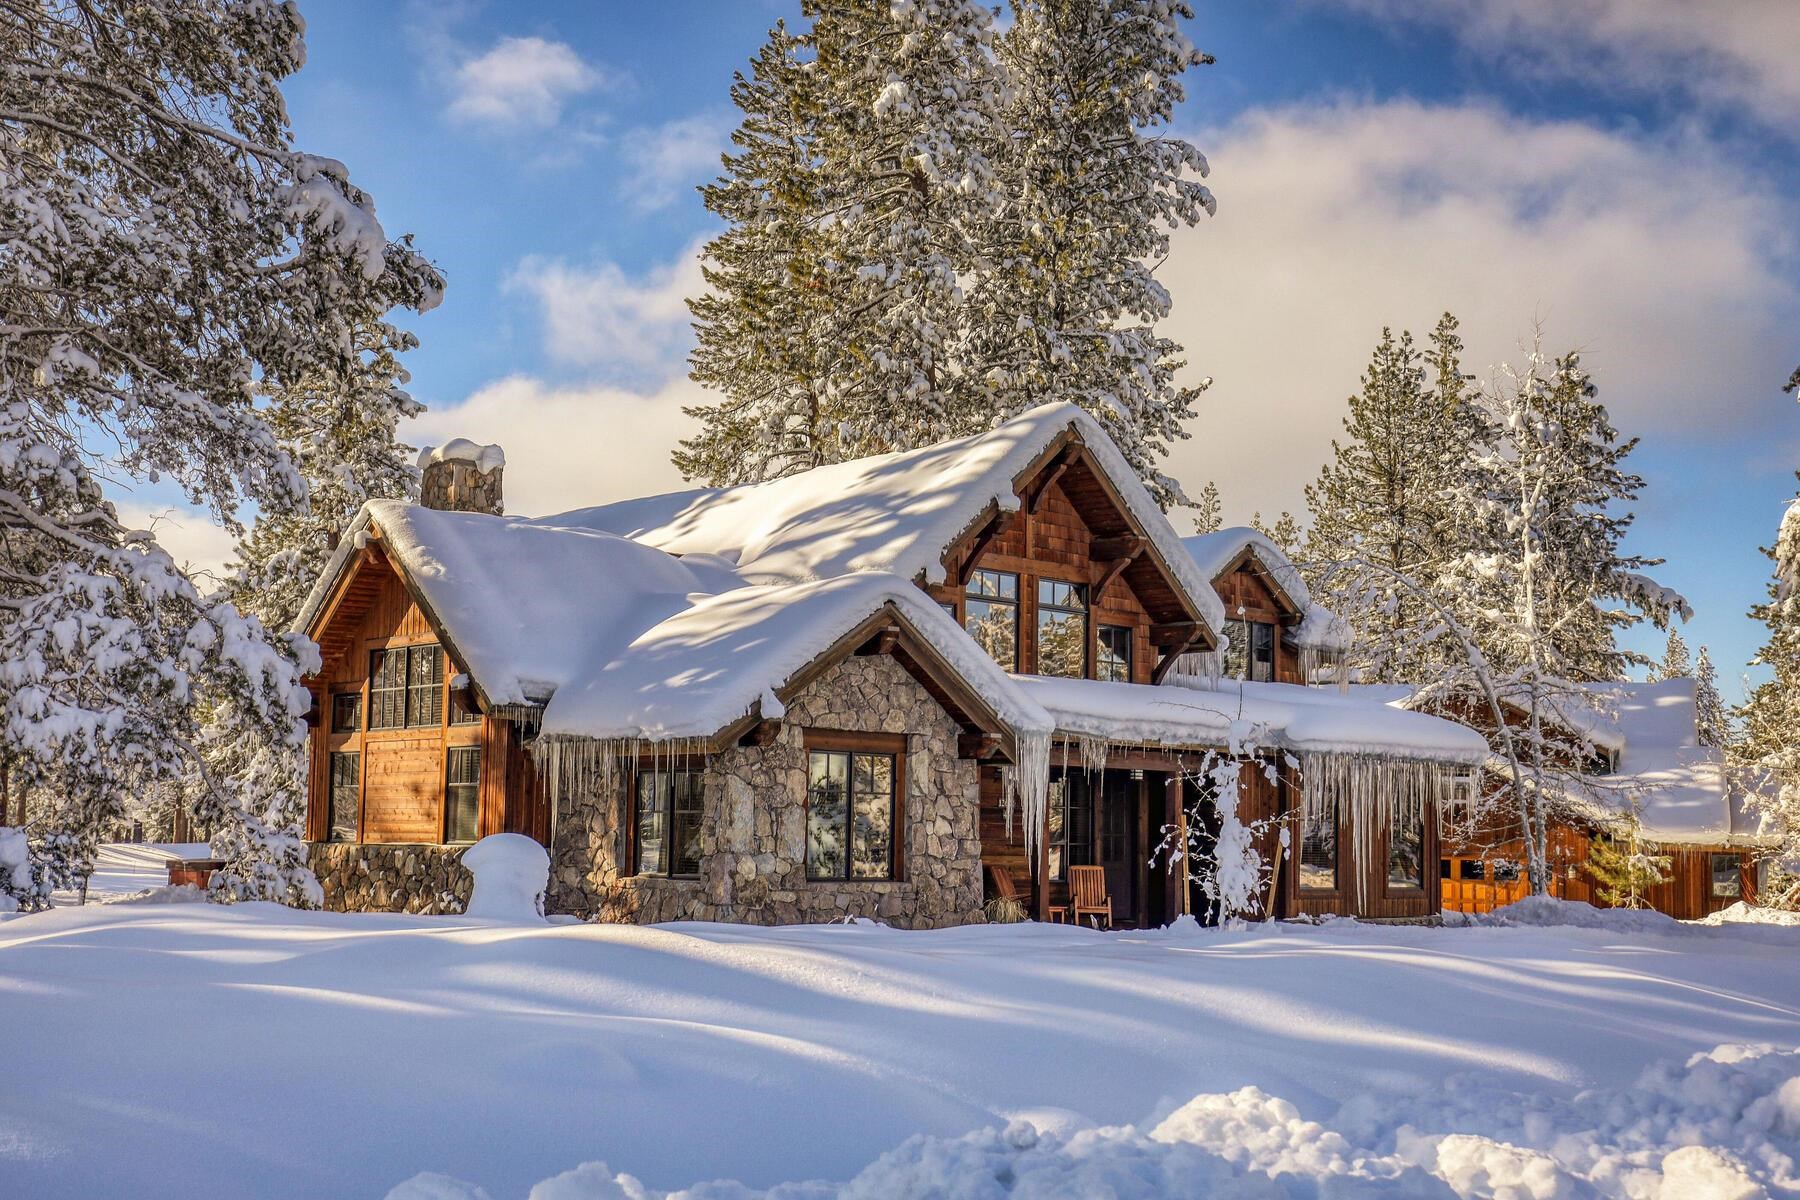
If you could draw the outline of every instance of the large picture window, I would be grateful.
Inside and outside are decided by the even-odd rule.
[[[1098,627],[1096,644],[1098,657],[1096,675],[1098,679],[1116,682],[1130,682],[1132,678],[1133,650],[1133,630],[1126,626],[1102,625]]]
[[[1037,675],[1084,678],[1086,674],[1088,617],[1087,590],[1085,585],[1045,579],[1039,581],[1037,592]]]
[[[477,839],[478,826],[481,749],[477,745],[448,748],[446,759],[445,810],[445,840],[450,843],[473,842]]]
[[[635,868],[637,874],[689,878],[698,878],[701,864],[701,827],[703,807],[703,773],[697,770],[638,771],[635,778],[635,811],[634,822]]]
[[[441,725],[443,712],[443,656],[441,646],[424,645],[372,651],[371,655],[369,709],[369,729],[378,730]]]
[[[1270,623],[1241,620],[1227,620],[1226,633],[1229,644],[1224,663],[1224,675],[1229,678],[1254,681],[1273,681],[1275,673],[1275,627]]]
[[[1006,671],[1018,671],[1019,615],[1018,575],[988,570],[976,570],[970,578],[965,599],[965,627],[972,638]]]
[[[809,753],[806,865],[809,880],[885,880],[894,877],[893,833],[896,791],[897,760],[894,754],[853,751],[814,750]]]
[[[1303,820],[1299,866],[1299,883],[1302,889],[1317,890],[1336,890],[1338,886],[1338,805],[1335,801],[1316,807],[1308,804]]]
[[[1390,830],[1388,862],[1388,884],[1392,887],[1423,888],[1423,849],[1424,826],[1421,814],[1395,812]]]
[[[1089,865],[1093,863],[1091,787],[1088,775],[1082,774],[1066,774],[1049,784],[1046,838],[1050,877],[1059,881],[1067,879],[1067,868],[1072,865]]]
[[[1726,853],[1715,853],[1710,856],[1711,891],[1712,897],[1736,899],[1741,898],[1742,882],[1738,855]]]
[[[333,842],[355,842],[358,834],[360,787],[360,752],[332,752],[329,757],[328,827],[327,840]]]

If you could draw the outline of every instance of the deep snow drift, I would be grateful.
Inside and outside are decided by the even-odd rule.
[[[654,1191],[739,1179],[745,1188],[700,1187],[696,1195],[903,1195],[946,1183],[965,1196],[1081,1194],[1247,1196],[1750,1196],[1794,1185],[1800,1125],[1800,928],[1743,924],[1636,929],[1549,927],[1289,927],[1108,934],[1034,924],[909,934],[870,924],[769,930],[708,924],[645,928],[294,912],[274,907],[121,904],[0,919],[0,1028],[8,1028],[0,1094],[0,1194],[188,1196],[197,1179],[230,1196],[424,1196],[520,1198],[536,1183],[596,1162],[541,1197],[618,1196],[621,1172]]]

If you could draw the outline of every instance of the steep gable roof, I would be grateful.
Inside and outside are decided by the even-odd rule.
[[[1351,632],[1347,623],[1330,610],[1312,602],[1306,581],[1287,555],[1268,538],[1251,527],[1230,527],[1207,534],[1193,535],[1181,539],[1184,549],[1202,574],[1214,585],[1245,560],[1253,562],[1280,598],[1302,619],[1294,635],[1300,645],[1341,650],[1350,646]]]
[[[984,433],[922,448],[831,465],[765,483],[720,489],[699,489],[571,511],[542,519],[542,524],[615,533],[684,557],[698,553],[725,559],[748,583],[797,583],[863,572],[885,572],[934,584],[946,581],[945,554],[989,516],[1020,509],[1019,487],[1072,436],[1080,443],[1150,547],[1162,570],[1177,586],[1185,605],[1217,634],[1225,615],[1211,584],[1184,551],[1174,530],[1098,422],[1075,405],[1063,403],[1037,407]]]

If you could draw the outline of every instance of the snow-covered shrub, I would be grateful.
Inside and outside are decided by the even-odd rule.
[[[0,912],[33,911],[44,906],[48,899],[50,888],[41,864],[33,859],[25,829],[0,827]]]
[[[513,833],[488,835],[476,843],[462,855],[461,863],[473,876],[474,886],[464,915],[477,918],[519,922],[543,921],[545,914],[544,901],[549,875],[549,857],[543,846],[530,837]]]

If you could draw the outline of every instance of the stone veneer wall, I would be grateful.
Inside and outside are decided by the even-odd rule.
[[[982,891],[977,764],[958,758],[957,725],[914,679],[888,655],[849,658],[834,666],[790,703],[776,739],[766,747],[735,747],[710,759],[704,785],[701,877],[683,880],[620,875],[625,797],[618,782],[595,796],[558,803],[549,908],[599,920],[645,923],[690,919],[779,924],[828,921],[847,916],[875,918],[903,928],[934,928],[981,920]],[[906,734],[902,880],[891,882],[808,882],[805,859],[806,729]]]
[[[429,914],[462,913],[471,894],[473,878],[459,861],[466,845],[314,843],[309,845],[309,862],[324,891],[324,908],[333,911],[379,911]]]

